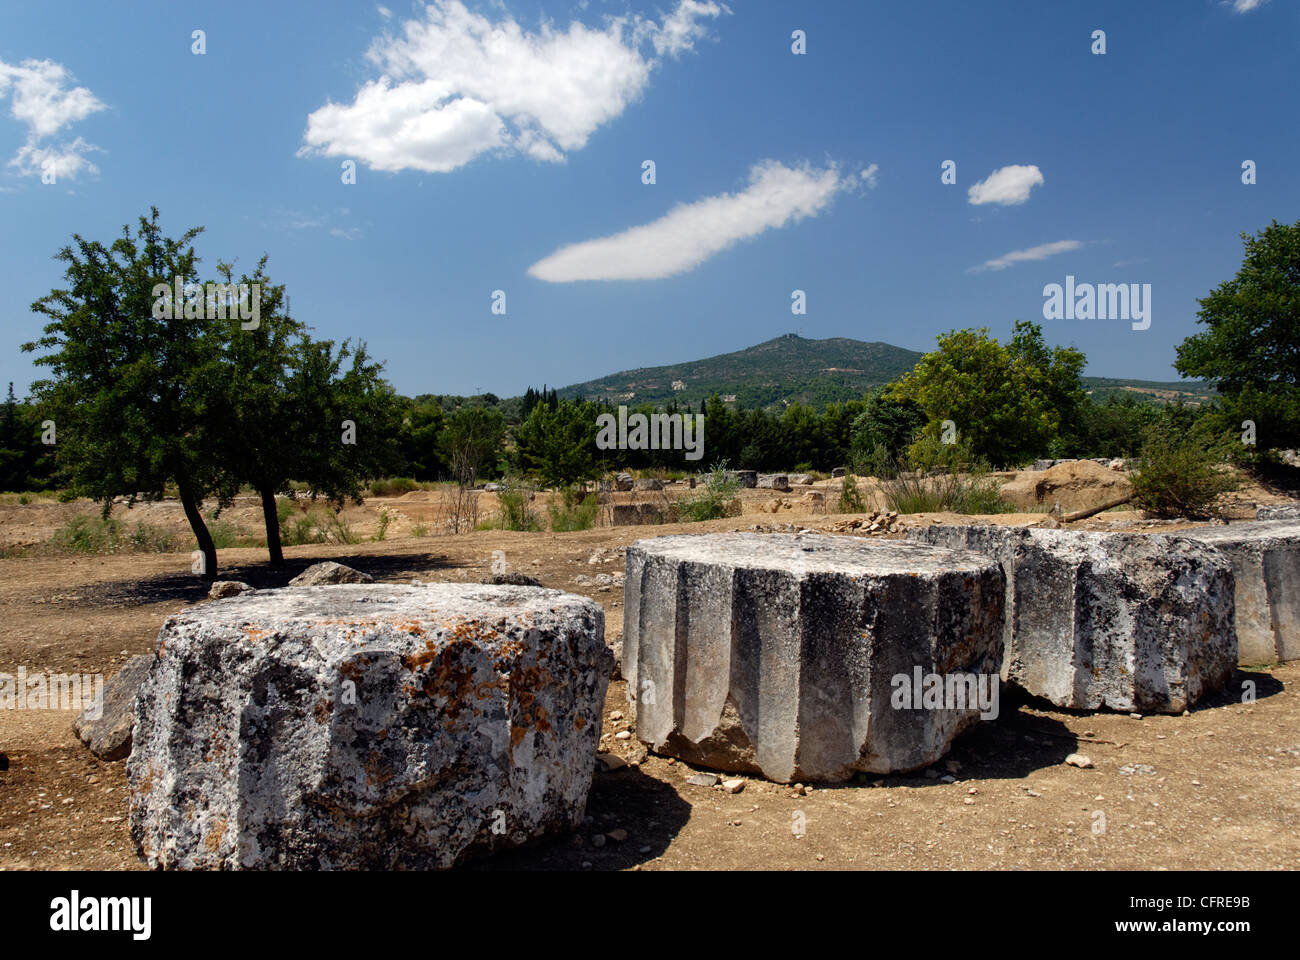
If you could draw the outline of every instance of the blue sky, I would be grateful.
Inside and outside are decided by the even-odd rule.
[[[702,358],[789,333],[883,341],[923,351],[946,329],[985,325],[1005,339],[1015,318],[1042,321],[1048,341],[1082,348],[1092,375],[1174,380],[1174,347],[1195,330],[1196,300],[1240,267],[1240,232],[1300,219],[1300,4],[1292,0],[1016,0],[912,2],[719,0],[324,3],[11,3],[0,9],[0,271],[3,311],[0,376],[22,395],[37,372],[17,347],[40,331],[29,304],[61,282],[54,254],[75,232],[107,242],[155,203],[170,234],[205,225],[197,247],[210,274],[218,259],[270,257],[271,276],[288,285],[294,312],[324,338],[364,338],[400,392],[516,394],[530,384],[565,385],[623,369]],[[1151,328],[1134,331],[1126,320],[1042,320],[1044,284],[1078,282],[1151,284]],[[791,315],[791,292],[806,291],[807,315]],[[956,185],[941,183],[943,161],[956,162]],[[494,290],[506,292],[506,315],[492,314]],[[806,54],[792,53],[792,31],[805,31]],[[1244,160],[1256,163],[1256,184],[1241,183]],[[356,184],[341,183],[346,159],[356,161]],[[643,160],[655,161],[655,184],[642,183]],[[193,54],[193,30],[204,30],[205,54]],[[1091,53],[1097,29],[1105,31],[1106,54]]]

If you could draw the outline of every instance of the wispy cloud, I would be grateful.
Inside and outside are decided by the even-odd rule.
[[[860,171],[860,178],[865,182],[867,186],[873,189],[877,186],[877,173],[879,169],[878,164],[872,163],[866,168]]]
[[[989,204],[1012,205],[1023,204],[1028,200],[1033,187],[1044,183],[1043,175],[1036,165],[1011,165],[994,170],[986,179],[973,185],[968,192],[969,203],[973,205]]]
[[[544,20],[536,32],[527,31],[507,13],[498,22],[468,10],[460,0],[435,0],[426,6],[424,18],[404,21],[401,36],[386,35],[374,41],[366,56],[381,70],[381,76],[362,85],[350,104],[329,103],[310,114],[299,155],[352,156],[380,171],[450,172],[488,151],[519,151],[541,161],[562,162],[567,152],[582,148],[595,130],[620,115],[643,92],[662,57],[679,57],[706,33],[703,21],[731,12],[715,0],[680,0],[661,23],[636,16],[609,18],[601,30],[573,20],[564,31]]]
[[[833,164],[823,170],[814,169],[807,163],[792,168],[768,159],[751,168],[748,188],[734,194],[721,194],[676,207],[660,219],[611,236],[565,246],[531,266],[527,272],[538,279],[558,283],[585,280],[659,279],[690,271],[714,255],[743,240],[825,211],[836,193],[850,185]]]
[[[28,127],[26,141],[9,162],[23,176],[37,176],[47,169],[53,169],[56,176],[74,179],[82,172],[98,173],[98,169],[85,155],[101,149],[78,137],[69,143],[42,145],[43,141],[70,125],[107,107],[89,89],[79,86],[68,88],[73,78],[62,65],[50,60],[26,59],[16,66],[0,61],[0,98],[11,95],[11,116]]]
[[[1234,12],[1241,14],[1250,12],[1264,5],[1269,0],[1232,0],[1232,7]]]
[[[996,271],[1002,270],[1021,262],[1042,260],[1048,257],[1080,248],[1084,244],[1074,240],[1062,240],[1022,250],[1012,251],[972,268],[968,272]]]

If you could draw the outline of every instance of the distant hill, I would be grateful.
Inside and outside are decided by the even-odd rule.
[[[846,338],[815,340],[787,334],[742,350],[690,362],[620,372],[557,390],[560,396],[605,399],[618,403],[663,405],[673,400],[696,407],[715,392],[745,407],[777,407],[798,402],[820,408],[829,403],[861,398],[868,390],[887,384],[914,367],[922,353],[879,342],[864,342]],[[1155,402],[1183,401],[1202,402],[1214,393],[1211,386],[1195,381],[1163,382],[1084,377],[1084,387],[1098,400],[1111,393],[1135,393]]]

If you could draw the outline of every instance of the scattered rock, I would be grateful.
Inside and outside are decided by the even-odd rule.
[[[602,848],[606,843],[606,836],[603,834],[596,834],[591,839],[592,846],[596,848]]]
[[[208,600],[216,600],[237,595],[254,589],[249,584],[239,581],[217,581],[212,584],[208,594]]]
[[[508,572],[504,574],[494,574],[482,580],[483,585],[504,585],[526,587],[544,587],[540,580],[518,572]]]
[[[1154,775],[1156,772],[1155,768],[1147,764],[1139,763],[1134,764],[1126,764],[1118,768],[1119,775]]]
[[[619,843],[626,841],[628,837],[628,832],[622,828],[617,828],[607,832],[606,835],[610,840]]]
[[[701,773],[697,773],[686,779],[686,782],[693,785],[707,787],[715,786],[719,781],[719,777],[713,774]]]
[[[325,561],[311,566],[288,583],[290,587],[347,584],[355,584],[372,583],[374,578],[369,575],[333,561]]]
[[[608,753],[598,754],[598,759],[601,764],[604,771],[609,772],[628,766],[627,762],[621,757],[615,754]]]
[[[1076,753],[1072,753],[1065,758],[1064,763],[1075,767],[1087,769],[1093,767],[1093,763],[1090,758],[1085,755]]]
[[[129,659],[103,687],[102,703],[87,708],[73,723],[73,732],[96,757],[109,762],[125,760],[131,751],[136,697],[155,660],[150,654]]]
[[[725,791],[730,794],[736,794],[742,792],[745,787],[746,781],[742,779],[730,779],[722,782],[722,786]]]

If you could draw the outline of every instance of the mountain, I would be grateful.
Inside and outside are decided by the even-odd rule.
[[[715,392],[747,408],[756,406],[773,407],[799,402],[820,408],[827,403],[861,398],[867,391],[887,383],[913,368],[923,354],[881,342],[864,342],[846,338],[815,340],[787,334],[742,350],[691,362],[624,371],[557,390],[560,396],[605,399],[618,403],[663,405],[673,400],[696,407]],[[1196,381],[1166,382],[1084,377],[1084,387],[1099,400],[1110,394],[1136,393],[1157,403],[1179,399],[1201,403],[1214,393],[1212,386]]]

